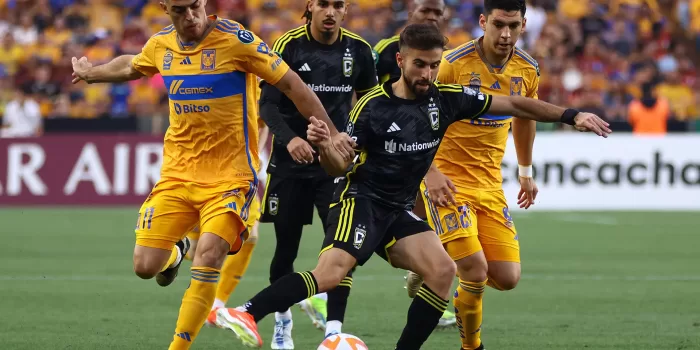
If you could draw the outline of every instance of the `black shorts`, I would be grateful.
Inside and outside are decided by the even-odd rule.
[[[429,225],[410,211],[388,207],[378,203],[368,198],[347,198],[331,207],[328,215],[322,252],[332,247],[341,249],[347,252],[357,259],[359,265],[363,265],[375,252],[390,263],[387,250],[399,240],[423,232],[432,231]]]
[[[268,177],[262,205],[260,222],[268,223],[280,220],[284,223],[294,224],[309,225],[313,223],[314,205],[324,225],[336,185],[335,178],[328,176],[323,176],[311,178],[293,178],[271,173]]]

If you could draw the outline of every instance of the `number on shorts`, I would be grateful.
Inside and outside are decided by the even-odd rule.
[[[144,210],[143,214],[139,213],[139,216],[137,222],[136,229],[150,229],[152,224],[152,220],[154,215],[155,208],[153,207],[149,207]]]
[[[462,228],[466,229],[470,227],[471,225],[470,219],[469,206],[467,205],[463,205],[458,207],[458,211],[460,215],[459,218],[460,224]]]

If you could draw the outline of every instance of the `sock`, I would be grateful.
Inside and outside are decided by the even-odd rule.
[[[333,320],[331,321],[327,321],[326,325],[325,334],[326,335],[330,334],[334,332],[339,333],[341,333],[342,327],[342,321]]]
[[[311,272],[302,272],[289,274],[279,279],[256,295],[244,305],[245,310],[252,315],[255,321],[258,322],[270,313],[276,312],[282,312],[288,309],[297,302],[313,296],[317,293],[318,285],[315,278]]]
[[[447,307],[448,301],[435,294],[427,285],[423,284],[417,294],[410,306],[408,312],[407,323],[397,344],[396,350],[418,350],[429,337],[437,325]]]
[[[249,265],[256,242],[251,240],[244,243],[239,252],[234,255],[227,257],[222,268],[221,278],[216,291],[216,299],[220,300],[226,303],[230,296],[237,286]]]
[[[460,279],[460,284],[455,294],[453,301],[458,326],[462,343],[462,349],[467,350],[475,349],[481,345],[480,334],[482,322],[482,304],[483,294],[487,281],[479,282],[471,282]]]
[[[209,313],[215,297],[216,286],[218,282],[220,273],[218,269],[207,267],[191,267],[192,278],[189,286],[184,294],[176,326],[175,334],[169,348],[171,350],[189,349],[203,325]]]
[[[215,298],[214,302],[211,309],[212,310],[225,307],[225,301],[221,300],[217,298]]]
[[[292,318],[292,314],[290,309],[288,309],[284,312],[276,312],[275,315],[275,320],[278,321],[291,320]]]
[[[327,311],[327,321],[337,321],[344,322],[344,317],[350,292],[352,287],[352,282],[353,280],[351,276],[346,276],[338,286],[328,292]]]
[[[174,246],[170,256],[167,262],[162,268],[159,272],[162,272],[171,267],[176,265],[180,262],[181,258],[181,252],[180,248],[176,245],[177,246]]]

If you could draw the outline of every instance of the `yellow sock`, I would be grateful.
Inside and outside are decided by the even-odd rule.
[[[460,280],[460,285],[457,289],[457,293],[453,300],[457,322],[461,337],[463,350],[473,350],[481,345],[480,335],[482,320],[482,304],[483,294],[487,281],[479,282],[471,282]]]
[[[191,267],[192,278],[190,284],[183,297],[175,332],[175,334],[169,348],[171,350],[189,349],[203,325],[209,313],[214,300],[216,288],[219,278],[220,272],[218,269],[207,267]]]
[[[226,303],[240,281],[241,278],[245,273],[251,260],[252,254],[256,244],[257,239],[253,239],[245,242],[238,253],[232,256],[227,257],[222,268],[221,279],[216,291],[216,299],[224,303]]]
[[[180,251],[178,247],[174,246],[171,252],[171,254],[167,262],[162,268],[159,272],[162,272],[168,268],[174,263],[176,262],[180,255]]]

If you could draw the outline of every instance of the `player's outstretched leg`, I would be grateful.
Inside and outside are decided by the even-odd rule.
[[[352,287],[353,280],[352,276],[355,269],[354,267],[343,279],[340,284],[328,292],[328,297],[327,308],[328,312],[327,321],[325,329],[325,337],[335,334],[338,334],[342,332],[342,324],[344,321],[344,317],[350,292]]]
[[[419,275],[409,270],[405,278],[406,284],[405,288],[407,289],[408,295],[410,298],[414,298],[417,293],[420,289],[423,283],[423,278]],[[444,329],[449,328],[455,326],[457,322],[456,315],[448,310],[445,310],[442,317],[441,317],[437,327],[439,329]]]
[[[162,286],[167,286],[171,284],[177,275],[180,266],[190,248],[190,244],[189,239],[185,238],[174,245],[171,251],[150,247],[136,245],[134,252],[134,271],[140,278],[147,279],[155,277],[158,284]]]
[[[183,297],[174,336],[169,348],[171,350],[189,349],[207,318],[214,301],[216,289],[220,274],[220,269],[231,246],[226,240],[212,233],[205,232],[200,237],[191,269],[191,279],[190,284]]]
[[[482,250],[456,261],[459,278],[459,284],[453,302],[460,330],[460,334],[462,345],[462,349],[467,350],[479,349],[483,345],[480,338],[483,315],[482,303],[484,290],[487,282],[487,273],[488,265],[483,250]],[[459,244],[459,240],[450,242],[447,244]]]
[[[317,266],[312,272],[306,272],[292,273],[278,280],[260,292],[242,306],[234,309],[221,309],[217,310],[217,316],[225,320],[224,326],[234,331],[239,339],[247,346],[258,347],[262,346],[257,328],[257,323],[266,316],[276,311],[285,310],[296,303],[320,292],[328,291],[338,285],[356,263],[356,259],[346,252],[337,248],[333,248],[322,253]]]
[[[417,293],[409,309],[406,325],[397,344],[396,350],[407,350],[420,349],[437,325],[447,306],[452,282],[456,272],[455,264],[444,249],[437,235],[431,231],[427,231],[398,240],[388,251],[390,260],[394,266],[415,272],[424,277],[425,281]]]

